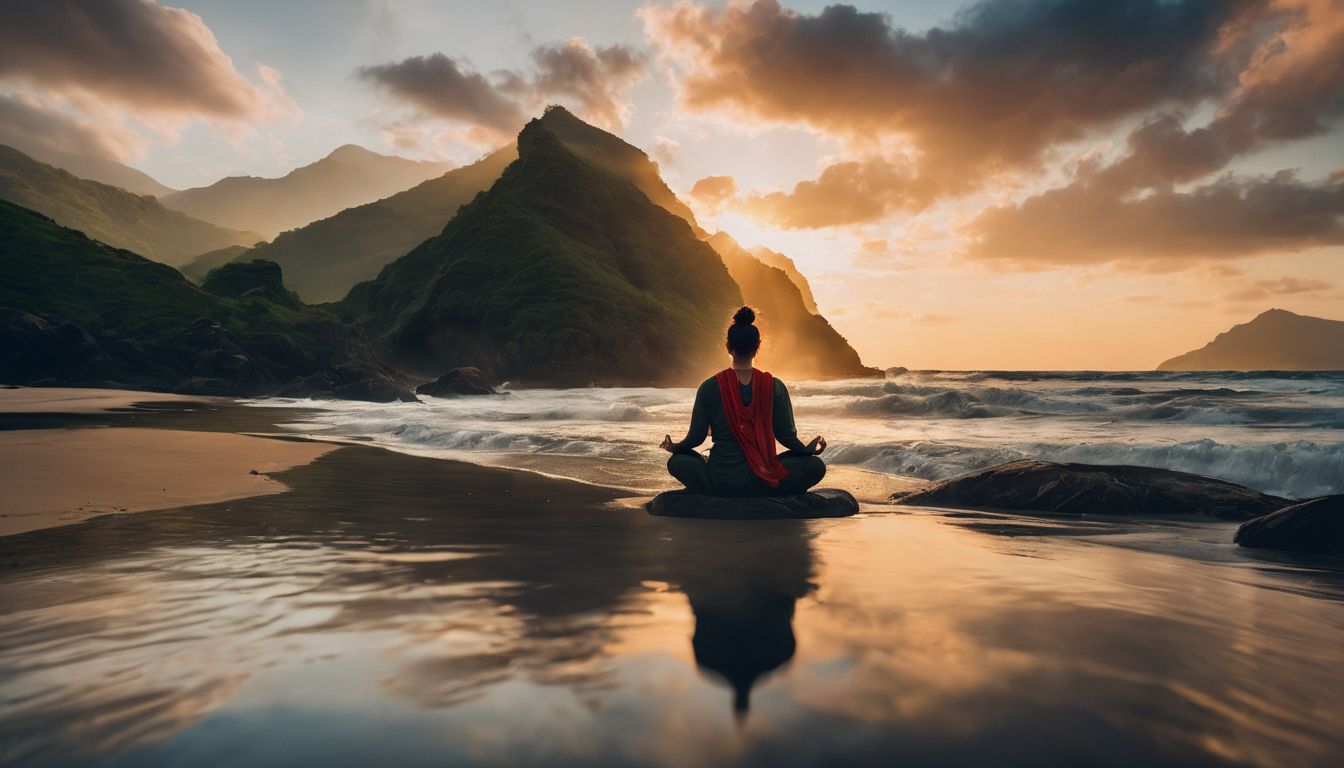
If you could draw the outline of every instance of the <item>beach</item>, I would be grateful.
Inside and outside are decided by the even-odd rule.
[[[30,507],[125,504],[81,521],[56,517],[0,540],[0,765],[520,765],[823,765],[902,761],[914,764],[1335,765],[1344,753],[1344,569],[1338,559],[1261,555],[1231,545],[1235,523],[1202,519],[1064,519],[897,507],[866,500],[857,517],[834,520],[749,522],[674,520],[647,516],[633,491],[529,471],[398,452],[352,439],[308,443],[280,425],[314,420],[315,411],[133,393],[74,412],[14,409],[0,417],[7,483],[46,471],[51,482],[29,484]],[[162,462],[178,496],[157,498],[127,467]],[[71,484],[72,451],[116,457]]]

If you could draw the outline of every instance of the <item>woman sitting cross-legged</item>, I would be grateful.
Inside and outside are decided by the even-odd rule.
[[[805,446],[797,436],[791,404],[786,386],[767,372],[756,370],[751,363],[762,342],[752,309],[744,306],[736,312],[727,333],[727,350],[732,357],[732,365],[703,382],[697,390],[688,435],[676,444],[666,435],[660,447],[673,454],[668,461],[668,471],[692,492],[710,495],[742,497],[804,493],[825,476],[826,466],[818,456],[826,447],[825,438],[818,436]],[[713,442],[707,462],[694,449],[702,444],[712,429]],[[776,440],[789,450],[777,455]]]

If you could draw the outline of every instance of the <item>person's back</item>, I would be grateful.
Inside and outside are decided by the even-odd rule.
[[[750,364],[760,346],[760,333],[754,325],[754,313],[748,306],[738,310],[727,333],[727,348],[733,359],[733,366],[704,381],[697,390],[688,435],[676,444],[666,435],[662,447],[673,454],[668,463],[669,472],[693,492],[726,496],[753,496],[804,492],[822,479],[826,466],[817,456],[825,447],[825,440],[819,436],[806,446],[798,438],[787,386],[767,373],[755,369]],[[712,431],[713,442],[707,462],[695,451]],[[776,440],[789,450],[783,455],[775,454]]]

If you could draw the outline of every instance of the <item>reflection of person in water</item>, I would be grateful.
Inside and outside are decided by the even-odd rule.
[[[792,660],[796,645],[792,622],[797,599],[811,592],[812,553],[805,522],[783,520],[770,522],[726,523],[730,526],[744,526],[739,536],[721,526],[685,528],[675,533],[677,581],[688,596],[696,623],[692,644],[697,665],[728,683],[734,691],[733,709],[742,718],[748,710],[751,690],[760,678]]]
[[[761,343],[753,309],[744,306],[737,311],[727,333],[727,350],[732,357],[732,365],[701,384],[696,393],[688,436],[675,444],[667,434],[660,447],[672,453],[667,470],[692,492],[723,496],[758,496],[804,492],[822,479],[827,468],[818,456],[826,447],[825,438],[818,436],[805,446],[798,438],[789,394],[783,383],[751,365]],[[707,463],[694,449],[703,443],[712,428],[713,443]],[[777,456],[776,440],[789,450]]]

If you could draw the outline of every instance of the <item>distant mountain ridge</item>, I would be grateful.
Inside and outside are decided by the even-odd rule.
[[[138,195],[148,195],[159,197],[178,191],[157,181],[146,173],[116,161],[94,156],[63,152],[35,146],[19,146],[15,147],[37,161],[65,170],[79,178],[121,188]]]
[[[277,236],[274,240],[235,257],[239,260],[264,259],[276,262],[284,271],[285,284],[306,302],[334,302],[344,298],[355,284],[375,278],[382,268],[440,232],[461,206],[491,186],[517,154],[512,145],[494,152],[476,163],[453,170],[386,198],[352,208]]]
[[[1156,369],[1165,371],[1266,370],[1344,370],[1344,321],[1332,320],[1300,315],[1277,308],[1268,310],[1247,323],[1235,326],[1201,348],[1164,361]]]
[[[81,231],[90,237],[116,247],[131,250],[152,260],[177,266],[204,252],[235,245],[253,245],[262,239],[260,234],[220,227],[166,208],[153,197],[133,194],[121,188],[79,178],[64,170],[35,160],[15,148],[0,145],[0,198],[46,215],[61,225]]]
[[[165,206],[217,225],[259,231],[269,239],[278,234],[333,215],[344,209],[368,203],[406,189],[451,170],[451,164],[415,160],[379,154],[348,143],[336,149],[323,158],[278,178],[242,176],[228,177],[208,186],[190,189],[163,196],[162,201]]]

